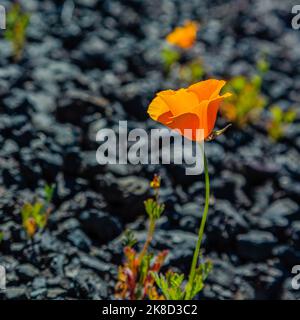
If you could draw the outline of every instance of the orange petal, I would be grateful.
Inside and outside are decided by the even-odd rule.
[[[200,101],[204,100],[208,100],[217,96],[219,93],[221,89],[225,84],[226,82],[222,80],[210,79],[208,80],[202,81],[192,85],[188,87],[187,91],[194,92],[197,96],[199,100]]]
[[[180,27],[176,27],[173,32],[170,33],[166,38],[167,42],[171,44],[185,49],[189,48],[194,45],[196,39],[198,26],[196,22],[191,21],[187,21],[184,26]]]
[[[175,130],[187,138],[193,140],[197,140],[197,129],[199,129],[199,119],[197,115],[192,113],[186,113],[172,118],[172,122],[167,125],[167,126],[173,130]],[[190,129],[192,134],[192,138],[189,132],[185,131],[185,129]]]
[[[148,108],[148,113],[153,120],[158,121],[159,117],[163,114],[170,111],[169,107],[166,102],[162,99],[160,95],[157,95],[156,98],[153,99]],[[159,93],[162,94],[162,93],[163,92]]]
[[[223,100],[223,97],[220,97],[211,101],[210,101],[207,107],[207,131],[205,137],[205,138],[210,135],[214,128],[219,108],[220,105]]]
[[[176,91],[169,89],[168,90],[164,90],[157,93],[158,96],[172,95],[176,94]]]
[[[173,121],[172,120],[173,116],[171,112],[170,111],[162,114],[158,117],[157,121],[167,126],[168,126],[169,123]]]
[[[185,89],[179,89],[179,90],[174,93],[176,94],[160,95],[160,96],[165,102],[168,105],[169,109],[174,116],[178,116],[182,114],[192,112],[197,105],[198,105],[198,101],[197,97],[193,92],[189,92]]]
[[[207,104],[203,103],[202,107],[203,105],[201,118],[202,122],[201,123],[205,131],[205,138],[206,138],[210,135],[214,128],[218,113],[220,105],[224,99],[225,98],[231,96],[231,93],[227,93],[222,96],[218,96],[218,97],[209,101],[207,101]]]

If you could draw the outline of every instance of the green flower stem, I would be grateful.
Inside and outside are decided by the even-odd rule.
[[[197,267],[197,263],[199,258],[200,249],[203,237],[205,225],[206,223],[209,205],[210,191],[209,175],[208,170],[208,165],[206,156],[203,149],[204,168],[205,176],[205,205],[203,213],[200,227],[199,231],[198,238],[193,257],[190,273],[188,282],[187,286],[189,289],[186,295],[185,300],[190,300],[190,295],[195,277],[195,272]]]
[[[152,241],[156,225],[156,219],[152,216],[150,216],[149,227],[146,241],[143,248],[139,258],[141,262],[143,258],[146,253],[151,242]],[[157,187],[155,190],[155,201],[158,205],[159,201],[159,191]]]
[[[141,253],[139,257],[139,260],[142,261],[143,257],[144,257],[148,250],[148,248],[152,240],[153,236],[155,230],[156,220],[152,218],[150,218],[149,227],[146,241],[143,248]]]

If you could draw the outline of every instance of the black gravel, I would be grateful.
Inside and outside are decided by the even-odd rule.
[[[149,102],[157,91],[167,88],[176,88],[180,85],[173,75],[166,79],[160,60],[160,49],[164,44],[164,37],[172,28],[188,19],[200,21],[199,41],[188,55],[203,57],[210,76],[224,78],[239,74],[252,75],[259,55],[263,51],[269,56],[270,68],[263,85],[263,91],[271,103],[278,103],[283,107],[300,105],[300,32],[291,28],[291,9],[295,1],[258,1],[234,0],[230,1],[112,0],[42,0],[27,0],[22,3],[32,13],[28,34],[28,40],[22,60],[16,64],[12,62],[10,46],[0,37],[0,230],[5,234],[0,246],[0,264],[5,266],[7,271],[7,290],[0,293],[0,299],[106,299],[112,297],[118,265],[122,260],[121,234],[128,226],[136,230],[139,239],[145,239],[145,214],[142,201],[149,196],[148,182],[156,171],[162,175],[162,199],[166,204],[165,216],[160,220],[153,244],[154,249],[170,249],[167,265],[187,273],[189,268],[204,200],[203,176],[186,176],[181,166],[126,165],[98,165],[95,158],[96,149],[95,134],[100,128],[117,126],[119,120],[128,120],[131,128],[152,128],[157,125],[147,118],[146,110]],[[300,292],[291,288],[291,268],[300,262],[300,120],[299,115],[280,144],[269,141],[264,125],[266,110],[258,122],[241,130],[233,127],[222,137],[206,146],[209,162],[213,197],[204,242],[204,256],[212,259],[214,266],[201,297],[205,299],[300,299]],[[20,209],[23,201],[41,192],[45,183],[55,183],[54,207],[47,229],[29,242],[21,226]],[[222,127],[226,122],[219,117],[217,126]]]

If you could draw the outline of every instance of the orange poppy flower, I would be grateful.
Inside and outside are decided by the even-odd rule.
[[[161,123],[172,129],[177,131],[184,136],[192,140],[197,141],[201,140],[201,138],[197,137],[197,129],[204,129],[204,139],[208,138],[212,132],[215,124],[219,107],[224,98],[231,96],[230,92],[220,96],[220,91],[225,84],[226,81],[211,79],[193,84],[187,88],[183,88],[176,91],[172,90],[160,91],[150,104],[148,109],[148,113],[152,119]],[[188,131],[183,131],[186,129],[191,129]],[[191,132],[193,136],[189,136]]]
[[[181,27],[176,27],[174,31],[169,34],[166,38],[166,41],[171,44],[180,47],[180,48],[187,49],[193,46],[196,40],[197,33],[198,27],[197,23],[196,23],[192,21],[188,21]]]

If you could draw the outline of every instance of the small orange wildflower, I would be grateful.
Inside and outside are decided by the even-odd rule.
[[[166,37],[166,41],[172,45],[174,45],[184,49],[187,49],[193,46],[196,40],[198,25],[196,22],[191,21],[187,21],[182,27],[176,27],[174,31],[173,31]]]
[[[212,132],[215,125],[216,119],[220,104],[223,100],[232,95],[229,93],[225,93],[224,95],[220,95],[220,91],[226,82],[222,80],[210,79],[208,80],[199,82],[192,85],[187,88],[182,88],[178,90],[167,90],[159,92],[149,105],[148,109],[148,113],[152,119],[159,122],[172,129],[177,131],[181,134],[190,139],[196,141],[200,139],[197,136],[197,129],[204,129],[204,139],[208,138]],[[189,132],[183,131],[190,128]],[[192,136],[189,135],[191,131]]]
[[[37,228],[37,224],[34,218],[30,217],[32,218],[28,218],[24,223],[24,226],[29,236],[29,237],[33,237],[36,232]]]
[[[159,189],[160,187],[160,176],[156,174],[155,174],[153,179],[150,183],[150,187],[154,189]]]

